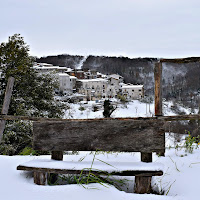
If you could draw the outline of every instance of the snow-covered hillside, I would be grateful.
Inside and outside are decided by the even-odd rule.
[[[128,104],[118,104],[116,99],[111,99],[114,104],[114,106],[117,106],[117,109],[113,112],[112,117],[150,117],[154,115],[154,102],[150,103],[145,103],[138,101],[140,100],[136,100],[126,103]],[[64,118],[84,119],[97,118],[103,118],[103,102],[99,103],[95,103],[95,101],[89,101],[86,105],[85,103],[87,102],[82,102],[75,104],[69,104],[70,109],[66,110]],[[173,109],[173,103],[171,102],[164,102],[163,105],[163,114],[166,116],[173,115],[177,115],[177,114]],[[177,107],[179,111],[183,112],[186,114],[191,114],[190,109],[184,107],[180,105],[177,106]],[[94,112],[94,107],[97,106],[99,110]],[[197,110],[194,111],[197,112]]]

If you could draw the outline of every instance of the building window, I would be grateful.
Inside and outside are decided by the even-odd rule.
[[[141,89],[139,89],[139,92],[141,92]]]

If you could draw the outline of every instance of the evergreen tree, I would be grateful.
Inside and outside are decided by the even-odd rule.
[[[115,111],[117,107],[113,107],[110,102],[110,100],[105,100],[104,103],[104,108],[103,115],[105,118],[109,118],[114,111],[114,109]]]
[[[1,109],[4,97],[5,89],[8,79],[11,75],[15,78],[15,82],[8,114],[13,115],[39,116],[50,117],[55,117],[57,118],[63,116],[63,105],[59,103],[54,100],[54,94],[55,88],[58,88],[58,82],[54,75],[49,73],[47,74],[40,74],[36,72],[33,68],[33,64],[35,59],[29,55],[29,46],[25,43],[23,38],[18,34],[12,35],[14,36],[9,37],[8,42],[0,43],[0,71],[2,72],[0,78],[0,109]],[[22,123],[17,123],[18,128],[11,128],[17,122],[8,122],[4,134],[4,139],[1,145],[0,154],[4,148],[3,153],[9,152],[5,150],[6,146],[13,150],[8,154],[14,154],[18,153],[27,145],[31,145],[30,128],[25,129],[20,126],[27,127]],[[21,137],[27,133],[30,136],[23,140]],[[9,137],[14,136],[16,137]]]

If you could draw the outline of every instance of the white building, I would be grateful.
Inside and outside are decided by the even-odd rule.
[[[41,63],[36,63],[35,65],[34,63],[33,69],[34,69],[38,72],[44,73],[47,72],[52,71],[56,71],[58,73],[65,73],[63,72],[71,70],[71,68],[56,66],[51,65],[53,64]]]
[[[98,78],[96,79],[80,79],[79,82],[78,92],[81,94],[86,95],[88,101],[89,100],[94,100],[102,98],[102,97],[105,98],[107,97],[107,95],[108,81],[104,79]]]
[[[75,76],[71,76],[65,73],[61,73],[57,74],[59,75],[59,91],[64,93],[65,94],[69,94],[73,93],[74,88],[75,90],[76,82],[77,78]]]
[[[121,94],[129,100],[132,99],[139,99],[143,97],[144,97],[144,87],[143,85],[139,85],[125,84],[121,84]]]
[[[77,92],[82,95],[88,100],[95,100],[103,98],[111,98],[115,97],[116,98],[118,94],[125,96],[127,100],[143,98],[144,94],[144,89],[143,85],[139,85],[125,84],[123,82],[123,77],[117,74],[106,75],[98,72],[95,70],[82,71],[65,67],[53,66],[52,64],[42,63],[36,63],[33,67],[37,72],[41,73],[45,73],[51,71],[55,71],[59,78],[59,91],[65,94],[70,94]]]
[[[107,94],[109,98],[113,98],[114,97],[116,98],[120,90],[120,83],[124,82],[123,81],[123,77],[117,74],[111,74],[113,75],[109,75],[107,76],[108,84]]]

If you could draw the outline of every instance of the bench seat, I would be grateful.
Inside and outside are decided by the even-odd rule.
[[[159,176],[163,175],[163,164],[161,163],[156,163],[134,162],[109,162],[109,165],[98,161],[93,162],[92,171],[95,174],[104,175],[108,174],[122,176]],[[17,168],[17,170],[23,170],[30,171],[47,173],[68,174],[80,174],[81,172],[84,174],[88,174],[89,171],[91,167],[91,162],[87,161],[83,161],[79,162],[75,161],[61,161],[45,159],[37,159],[30,161],[20,165]]]

